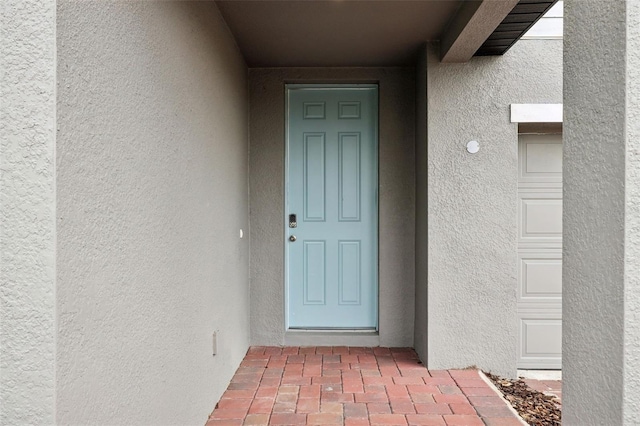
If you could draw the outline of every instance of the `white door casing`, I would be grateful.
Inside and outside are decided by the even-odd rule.
[[[561,369],[562,323],[562,136],[558,134],[548,135],[532,134],[519,136],[518,213],[518,269],[517,310],[519,333],[519,342],[517,356],[517,366],[521,369]]]

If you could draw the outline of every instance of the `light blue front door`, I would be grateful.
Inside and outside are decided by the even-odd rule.
[[[377,238],[378,220],[377,211],[378,161],[377,132],[378,124],[377,87],[372,85],[344,86],[310,86],[288,85],[287,174],[286,234],[288,321],[289,328],[352,329],[377,329],[378,286],[377,281]]]

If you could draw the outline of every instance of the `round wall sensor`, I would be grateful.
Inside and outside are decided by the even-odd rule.
[[[474,154],[478,152],[479,150],[479,142],[474,140],[468,142],[466,146],[467,151],[472,154]]]

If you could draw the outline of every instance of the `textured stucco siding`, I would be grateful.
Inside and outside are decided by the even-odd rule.
[[[625,223],[627,233],[625,241],[625,324],[624,344],[625,364],[625,375],[623,407],[623,418],[626,424],[632,425],[640,420],[640,154],[640,94],[640,3],[630,0],[627,4],[626,21],[627,40],[626,55],[626,65],[627,81],[625,86],[627,97],[627,116],[626,125],[627,139],[626,180],[626,200]]]
[[[86,2],[60,0],[58,4],[57,46],[58,62],[57,217],[57,421],[61,424],[203,424],[245,353],[249,342],[248,239],[239,239],[239,230],[248,228],[247,68],[213,2]],[[212,332],[218,331],[218,354],[212,357]]]
[[[55,151],[55,0],[3,0],[0,4],[0,239],[1,256],[0,263],[0,425],[54,424],[55,407]]]
[[[638,160],[640,111],[638,99],[640,76],[639,5],[635,2],[602,2],[575,0],[565,2],[565,75],[564,227],[563,308],[564,314],[563,357],[563,423],[568,425],[637,424],[640,413],[640,358],[638,354],[640,330],[639,252],[640,248],[640,164]]]
[[[249,74],[250,86],[250,141],[251,245],[251,344],[283,344],[285,335],[284,306],[284,227],[285,83],[366,83],[379,82],[379,330],[380,344],[386,346],[412,346],[414,313],[414,249],[415,195],[414,102],[415,86],[413,68],[385,68],[301,69],[282,68],[278,69],[251,69]]]
[[[522,40],[503,57],[478,57],[465,64],[443,64],[438,62],[435,49],[431,45],[427,68],[428,90],[428,274],[427,292],[428,350],[427,361],[429,368],[461,368],[473,364],[506,376],[515,376],[517,334],[516,305],[517,263],[516,251],[517,221],[517,125],[509,121],[509,106],[513,103],[562,103],[562,40]],[[470,155],[464,147],[472,139],[480,142],[480,152]]]
[[[416,114],[415,171],[416,175],[415,238],[415,300],[414,347],[421,359],[427,360],[428,332],[427,303],[427,258],[428,236],[427,232],[428,198],[427,165],[427,101],[428,97],[427,76],[427,58],[428,52],[426,45],[420,50],[416,70]]]

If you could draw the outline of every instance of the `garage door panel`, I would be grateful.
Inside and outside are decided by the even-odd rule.
[[[526,143],[527,154],[524,175],[529,176],[533,175],[537,177],[552,177],[561,178],[562,172],[562,145],[559,143]]]
[[[517,302],[519,342],[517,368],[538,369],[561,369],[562,329],[562,176],[562,150],[561,135],[520,135],[519,140],[518,219],[518,273]]]
[[[522,313],[519,318],[520,328],[519,359],[518,368],[561,368],[562,332],[562,320],[560,314],[546,314],[534,313],[532,314]]]
[[[555,301],[561,304],[562,290],[562,261],[561,252],[556,253],[520,253],[518,257],[519,259],[519,271],[518,302],[539,302],[543,303],[551,301]]]
[[[525,243],[538,243],[555,242],[560,243],[562,238],[562,200],[560,194],[521,194],[519,211],[520,221],[520,242]]]
[[[519,179],[520,183],[561,183],[562,179],[562,140],[561,135],[521,135],[519,139],[520,143],[519,148],[521,152],[519,168]]]

